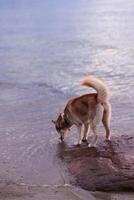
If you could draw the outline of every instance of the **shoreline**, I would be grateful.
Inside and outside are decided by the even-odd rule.
[[[110,200],[108,199],[113,200],[117,199],[120,200],[126,199],[124,200],[133,200],[134,194],[134,192],[106,192],[94,191],[96,192],[88,191],[84,190],[78,187],[70,186],[72,185],[54,186],[45,185],[43,186],[19,184],[21,185],[14,184],[7,185],[1,185],[0,183],[0,199],[3,200],[3,199],[8,200],[15,198],[15,200],[33,200],[37,199],[40,200],[44,199],[51,200],[62,200],[63,198],[66,200],[92,200],[103,200],[101,199]]]

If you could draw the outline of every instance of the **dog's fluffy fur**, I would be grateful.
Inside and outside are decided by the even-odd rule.
[[[95,146],[97,142],[98,134],[97,128],[99,123],[102,121],[103,124],[106,131],[106,139],[109,140],[111,135],[110,130],[111,108],[110,102],[109,101],[110,97],[110,93],[108,88],[106,84],[101,80],[95,77],[91,76],[89,76],[83,80],[82,85],[87,86],[94,88],[97,92],[98,93],[93,93],[87,94],[80,96],[68,101],[63,113],[62,114],[61,112],[56,121],[51,120],[55,125],[56,129],[60,135],[61,142],[62,140],[63,142],[66,132],[75,124],[78,130],[79,136],[78,144],[80,145],[82,141],[87,143],[88,133],[89,127],[90,127],[94,134],[94,139],[91,144],[87,145],[90,146]]]

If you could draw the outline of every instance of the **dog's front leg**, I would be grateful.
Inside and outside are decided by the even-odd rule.
[[[77,126],[77,127],[79,135],[78,144],[79,146],[82,142],[83,137],[82,126],[82,125],[81,125]]]
[[[87,142],[88,137],[89,125],[90,124],[84,124],[84,126],[83,137],[82,142]]]

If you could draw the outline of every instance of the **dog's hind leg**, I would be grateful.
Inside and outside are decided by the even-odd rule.
[[[111,106],[109,103],[108,106],[106,108],[104,107],[103,119],[102,120],[104,127],[106,131],[106,140],[110,140],[111,137],[110,128],[111,112]]]
[[[97,128],[96,126],[91,126],[91,128],[94,134],[94,139],[91,144],[88,145],[88,147],[95,147],[97,142],[98,137]]]
[[[89,125],[90,124],[84,124],[84,126],[83,137],[82,142],[87,142],[88,137]]]

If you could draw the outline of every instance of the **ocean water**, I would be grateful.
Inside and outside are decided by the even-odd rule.
[[[63,0],[18,0],[1,0],[0,3],[0,89],[1,91],[0,102],[9,101],[21,98],[18,90],[15,91],[11,89],[17,87],[28,89],[33,86],[33,90],[36,94],[36,89],[43,87],[56,92],[64,95],[68,99],[92,90],[90,89],[85,89],[80,86],[80,82],[85,76],[92,75],[105,79],[109,85],[112,93],[111,101],[112,103],[112,126],[114,132],[123,133],[129,133],[134,131],[133,123],[134,119],[134,105],[133,101],[134,97],[134,12],[134,0],[114,0],[110,1],[106,0],[75,0],[71,1]]]

